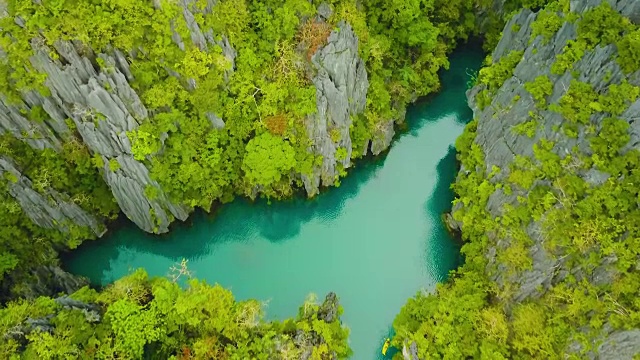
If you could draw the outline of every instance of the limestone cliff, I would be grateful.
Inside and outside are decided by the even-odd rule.
[[[107,229],[102,225],[91,215],[86,212],[73,202],[65,200],[62,194],[45,185],[43,194],[35,190],[31,180],[22,174],[18,170],[10,160],[0,157],[0,175],[8,179],[8,187],[10,195],[15,198],[22,208],[27,216],[36,224],[41,227],[51,229],[56,228],[68,233],[69,226],[78,226],[90,228],[96,236],[102,236]]]
[[[511,305],[548,298],[556,286],[573,286],[573,279],[584,280],[596,287],[606,287],[620,276],[621,251],[603,251],[605,245],[591,243],[578,251],[578,238],[585,240],[585,234],[575,237],[572,247],[552,247],[553,240],[563,236],[551,219],[568,208],[581,207],[580,200],[587,199],[603,186],[625,181],[637,189],[638,184],[623,174],[608,173],[605,163],[597,161],[603,156],[594,146],[605,137],[613,117],[628,132],[628,140],[618,149],[613,150],[619,157],[640,150],[640,99],[631,95],[615,108],[605,106],[623,83],[640,87],[640,71],[626,72],[620,67],[619,43],[588,39],[584,32],[607,32],[588,14],[602,4],[601,0],[574,0],[565,3],[570,9],[553,8],[536,13],[526,9],[513,16],[504,29],[502,37],[491,56],[491,70],[480,73],[478,84],[466,93],[477,123],[474,143],[480,146],[484,168],[460,170],[459,181],[471,172],[482,171],[495,189],[487,199],[485,211],[498,222],[511,216],[509,210],[528,205],[535,215],[522,223],[523,243],[516,231],[517,223],[487,231],[489,242],[485,256],[488,262],[486,270],[490,280],[497,283],[501,297],[509,299]],[[605,315],[604,326],[595,333],[584,330],[596,345],[588,349],[575,338],[564,351],[593,359],[630,359],[640,352],[640,331],[611,325]],[[601,19],[611,15],[608,9],[623,15],[614,23],[627,24],[625,18],[636,24],[640,21],[640,2],[632,0],[611,0],[597,10]],[[518,246],[524,246],[527,265],[510,266],[504,254],[515,254]],[[565,179],[570,177],[588,189],[573,198]],[[559,66],[576,44],[586,44],[568,65]],[[587,265],[574,257],[578,257],[603,256],[594,266]],[[532,174],[539,170],[539,175],[533,176],[529,186],[518,180],[524,174]],[[456,203],[454,210],[464,212],[470,204]],[[588,216],[578,210],[573,211],[573,219]],[[624,243],[627,233],[612,241]],[[574,112],[586,111],[581,120]],[[548,195],[538,197],[532,194],[543,191]],[[587,17],[596,23],[585,26]],[[553,25],[543,22],[550,18],[554,19]],[[462,222],[452,226],[464,228]],[[622,36],[623,29],[614,36]]]
[[[147,155],[145,159],[133,156],[131,134],[155,115],[156,110],[148,110],[133,86],[136,80],[130,67],[140,50],[132,49],[128,54],[119,49],[98,52],[80,41],[59,40],[51,43],[36,35],[29,44],[32,54],[29,60],[34,70],[43,75],[45,91],[21,90],[19,102],[0,95],[0,134],[8,133],[36,149],[50,149],[60,151],[65,143],[77,137],[99,162],[100,172],[123,213],[144,231],[164,234],[174,219],[185,220],[192,209],[188,206],[171,201],[162,188],[151,176],[150,162],[155,154]],[[333,186],[343,170],[351,165],[352,145],[350,136],[352,117],[363,113],[367,100],[368,80],[364,62],[358,55],[359,40],[349,24],[342,21],[309,61],[313,74],[311,81],[316,89],[317,111],[305,120],[306,134],[311,140],[309,152],[322,159],[321,164],[314,164],[311,174],[301,174],[302,181],[309,196],[317,195],[321,186]],[[188,42],[203,52],[220,52],[231,66],[223,73],[225,83],[234,72],[237,53],[226,35],[203,29],[201,18],[212,13],[216,1],[181,0],[177,4],[181,12],[180,30],[177,17],[171,20],[171,42],[184,52]],[[64,230],[66,220],[83,227],[90,226],[99,237],[103,232],[103,220],[90,214],[75,212],[59,200],[47,204],[34,200],[43,196],[32,190],[31,196],[24,195],[30,186],[26,177],[19,177],[22,191],[12,190],[10,194],[18,200],[26,214],[39,225]],[[388,147],[394,134],[393,119],[389,119],[372,136],[371,145],[366,145],[364,151],[378,154]],[[182,76],[167,65],[164,69],[191,92],[199,87],[195,79]],[[214,112],[207,112],[206,116],[216,130],[223,130],[227,121]],[[331,8],[325,4],[318,9],[317,21],[327,21],[332,14]],[[27,25],[23,18],[16,16],[13,21],[23,30]],[[29,114],[41,110],[41,121],[34,121]],[[155,10],[170,5],[161,1],[154,1]],[[169,135],[163,132],[159,137],[162,145]],[[55,199],[64,199],[66,194],[56,194]],[[20,173],[18,165],[10,171]],[[9,15],[2,9],[3,16]]]
[[[365,109],[368,84],[367,73],[363,62],[358,55],[358,40],[350,26],[343,21],[337,30],[333,31],[329,37],[328,44],[314,54],[312,61],[318,71],[313,81],[316,88],[317,108],[317,113],[307,119],[307,127],[308,135],[313,142],[311,151],[322,156],[322,165],[315,168],[312,176],[302,175],[308,196],[312,196],[318,193],[321,181],[324,186],[333,185],[339,174],[338,165],[345,169],[350,167],[352,147],[350,135],[351,116],[355,116]],[[339,148],[345,151],[340,159],[336,158],[336,152]],[[332,138],[334,133],[339,135],[336,140]]]
[[[82,139],[91,152],[102,157],[105,164],[104,177],[121,209],[129,218],[145,231],[166,232],[170,222],[169,213],[183,221],[187,216],[186,209],[172,204],[161,196],[153,201],[144,196],[144,187],[158,185],[150,180],[147,168],[133,158],[127,132],[136,129],[149,114],[128,82],[132,80],[127,61],[119,51],[114,51],[111,55],[103,54],[96,55],[84,48],[84,55],[78,54],[82,44],[59,40],[55,45],[55,52],[60,55],[60,59],[51,59],[53,50],[35,40],[31,43],[36,54],[30,59],[34,68],[47,75],[45,83],[52,95],[45,97],[33,91],[24,96],[25,103],[17,106],[5,102],[4,106],[13,122],[4,128],[15,134],[23,128],[31,128],[29,144],[39,148],[47,147],[58,148],[70,135],[64,119],[71,119]],[[31,108],[40,105],[49,116],[40,127],[31,127],[32,122],[19,115],[19,107]],[[107,165],[113,160],[120,164],[118,171]],[[96,69],[95,64],[96,59],[101,59],[105,67]],[[151,215],[150,209],[154,209],[155,219]]]

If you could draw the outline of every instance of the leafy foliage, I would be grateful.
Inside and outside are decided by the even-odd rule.
[[[495,93],[504,83],[508,79],[513,76],[513,72],[516,66],[521,60],[523,55],[523,51],[513,51],[501,58],[491,66],[483,68],[479,71],[478,82],[486,85],[490,92]]]
[[[278,137],[274,136],[269,133],[265,133],[249,141],[246,147],[246,155],[244,158],[242,167],[245,173],[246,178],[252,186],[270,187],[281,180],[284,174],[292,170],[296,164],[294,148],[287,142]]]
[[[537,77],[533,82],[525,83],[525,88],[533,97],[536,102],[537,107],[544,110],[547,105],[546,98],[553,93],[553,84],[549,78],[545,75]]]
[[[640,191],[640,151],[630,146],[629,120],[619,118],[640,95],[639,88],[625,81],[598,89],[574,79],[559,101],[549,106],[550,110],[560,113],[567,121],[562,126],[564,134],[553,134],[554,141],[542,137],[533,147],[533,158],[516,154],[508,169],[502,170],[484,163],[484,149],[475,140],[478,124],[474,119],[456,143],[462,168],[453,187],[456,193],[453,216],[461,225],[465,264],[453,273],[449,282],[439,286],[434,295],[418,294],[406,304],[394,323],[396,335],[393,341],[398,348],[416,343],[419,358],[457,359],[462,358],[497,359],[520,359],[539,358],[552,359],[585,358],[588,352],[597,352],[597,340],[616,329],[632,329],[640,326],[640,304],[635,298],[640,274],[636,266],[639,253],[636,234],[640,231],[638,195]],[[589,49],[618,42],[629,33],[629,22],[605,3],[578,16],[579,38],[570,43],[554,66],[553,73],[563,73]],[[552,281],[535,289],[521,287],[534,263],[534,254],[541,248],[555,264],[549,275]],[[540,108],[544,108],[552,89],[550,80],[545,76],[525,85]],[[545,119],[537,116],[512,128],[518,134],[534,136],[538,121]],[[584,139],[588,149],[576,147],[567,151],[564,147],[570,137]],[[596,271],[610,275],[607,281],[597,281],[594,276]],[[479,104],[488,95],[488,91],[475,98]],[[494,73],[495,63],[484,73]],[[597,180],[586,174],[599,174]]]
[[[347,343],[348,330],[341,325],[339,318],[327,319],[323,316],[329,307],[337,307],[338,317],[343,311],[332,297],[320,305],[312,295],[300,309],[298,318],[272,322],[264,322],[262,305],[255,300],[236,302],[231,292],[217,285],[212,286],[197,280],[189,280],[185,289],[166,278],[149,279],[142,269],[120,279],[99,293],[86,287],[71,295],[75,300],[99,305],[97,314],[78,308],[64,308],[52,299],[43,297],[30,301],[11,302],[0,311],[0,332],[4,335],[0,343],[0,354],[15,356],[20,353],[24,357],[94,359],[118,358],[135,359],[151,358],[174,359],[204,358],[209,359],[268,359],[272,358],[295,359],[304,351],[310,351],[312,358],[323,359],[333,352],[338,359],[345,359],[352,353]],[[43,320],[51,329],[32,329],[26,338],[18,332],[27,324],[27,318]]]

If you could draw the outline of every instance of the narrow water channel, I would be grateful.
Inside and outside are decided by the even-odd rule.
[[[345,310],[343,320],[351,330],[350,343],[356,360],[382,359],[380,352],[385,337],[390,336],[393,319],[407,299],[420,290],[431,291],[459,262],[459,250],[441,223],[440,214],[449,208],[453,195],[449,188],[455,176],[455,152],[452,146],[473,114],[466,104],[465,93],[470,72],[479,68],[482,58],[480,49],[463,46],[451,55],[451,68],[442,74],[442,91],[437,95],[412,107],[406,116],[409,130],[399,136],[385,159],[356,165],[339,188],[329,190],[312,200],[299,199],[269,204],[262,200],[255,203],[239,200],[225,206],[213,217],[200,213],[193,215],[190,225],[177,225],[170,234],[160,237],[145,234],[131,223],[113,232],[106,238],[85,244],[65,259],[65,265],[71,272],[87,276],[96,284],[106,284],[142,266],[153,276],[165,276],[173,265],[185,257],[196,277],[230,288],[238,299],[254,298],[268,301],[267,318],[295,317],[298,307],[310,292],[322,298],[329,290],[337,293]]]

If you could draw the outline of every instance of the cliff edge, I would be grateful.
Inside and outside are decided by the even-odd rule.
[[[465,244],[462,251],[467,262],[435,296],[419,295],[410,301],[396,320],[397,346],[403,347],[406,359],[437,357],[542,358],[633,359],[640,351],[640,304],[637,300],[639,280],[640,186],[640,56],[640,3],[633,1],[578,0],[574,1],[552,1],[537,13],[525,8],[509,20],[499,42],[467,94],[474,118],[456,144],[461,167],[454,187],[458,197],[454,202],[452,227],[461,229]]]

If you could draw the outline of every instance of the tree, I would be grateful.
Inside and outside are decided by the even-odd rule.
[[[296,166],[295,151],[288,141],[266,132],[261,135],[256,137],[248,142],[246,148],[246,154],[243,160],[242,168],[245,174],[245,178],[249,183],[251,187],[258,186],[267,188],[282,180],[284,177],[288,177],[288,173]]]

